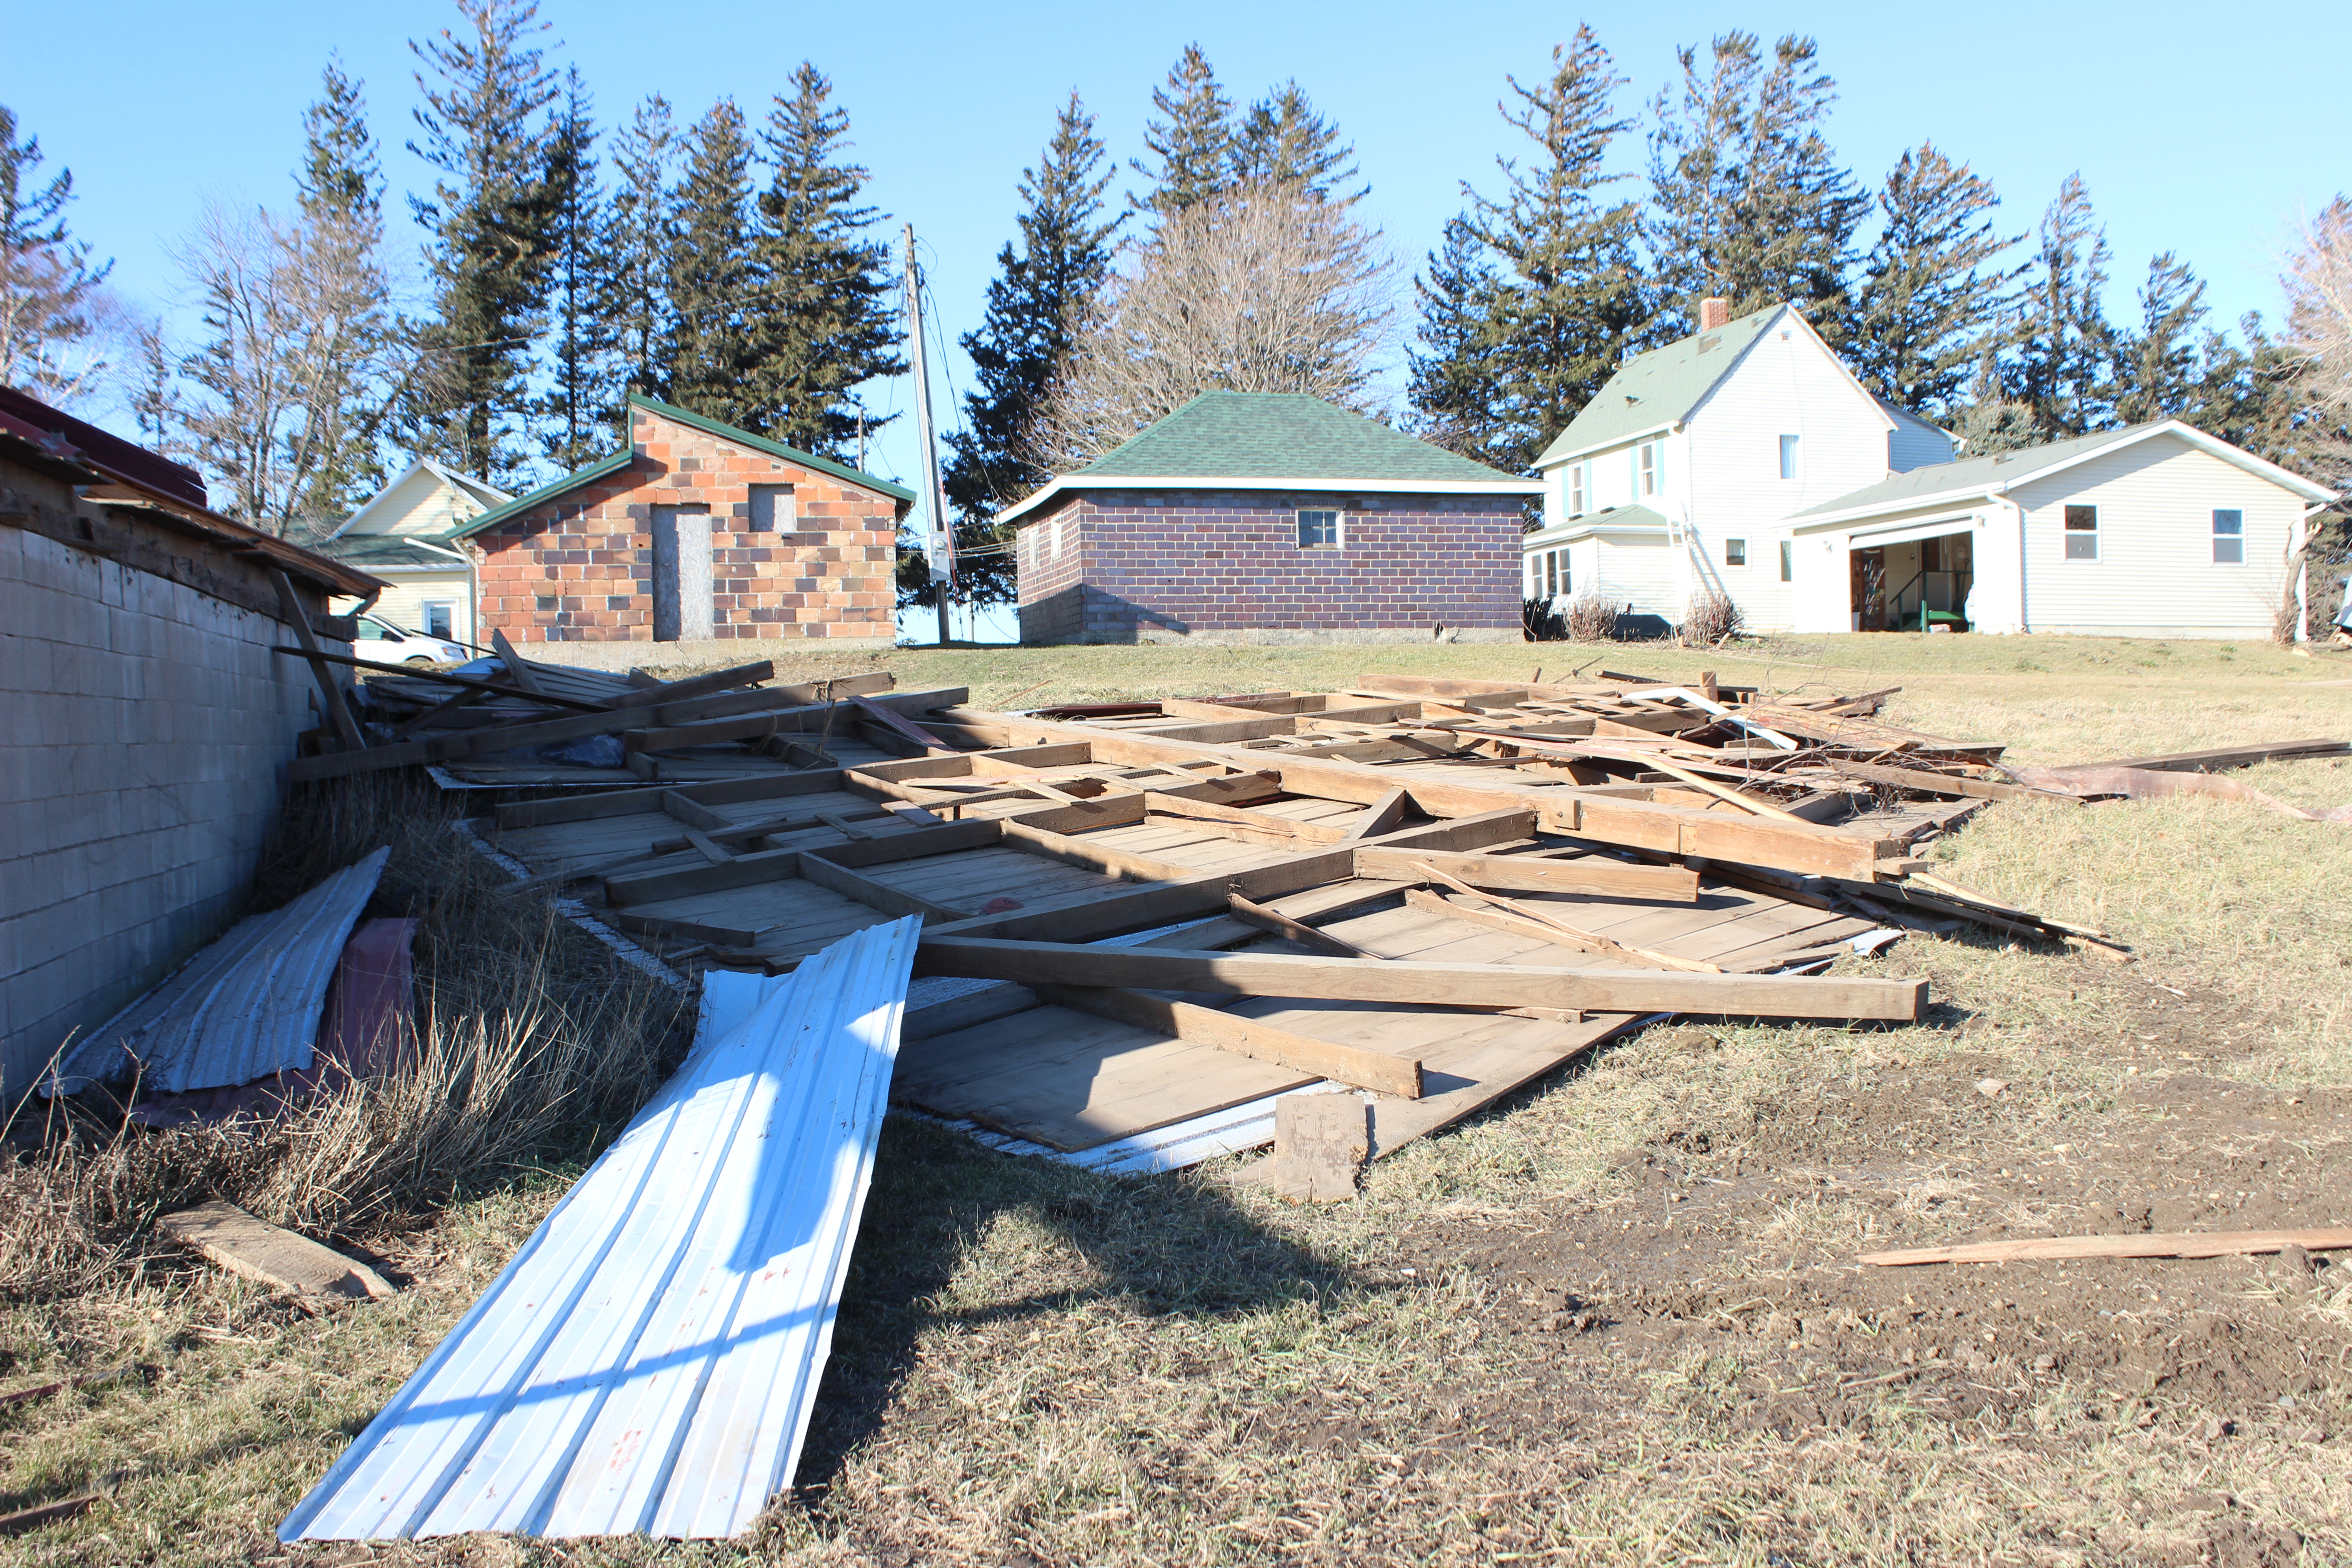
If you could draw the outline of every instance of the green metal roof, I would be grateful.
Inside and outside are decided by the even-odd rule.
[[[627,398],[630,408],[641,408],[712,436],[859,486],[897,501],[901,514],[917,499],[910,489],[849,467],[633,392]],[[480,514],[442,538],[464,539],[495,527],[579,487],[624,469],[635,460],[635,450],[626,448]]]
[[[1777,305],[1735,320],[1712,331],[1699,333],[1635,356],[1622,364],[1534,465],[1540,469],[1576,453],[1610,445],[1685,418],[1787,307]]]
[[[1091,465],[1066,478],[1071,482],[1114,479],[1277,479],[1344,484],[1349,481],[1399,481],[1527,483],[1308,395],[1213,391],[1202,393]]]
[[[432,541],[414,535],[350,534],[305,543],[305,547],[364,571],[413,567],[429,567],[465,571],[468,563],[448,547],[434,548]]]
[[[2007,483],[2145,432],[2149,426],[2140,425],[2026,448],[1916,468],[1792,514],[1790,522],[1862,509],[1884,510],[1948,493],[1983,489]]]

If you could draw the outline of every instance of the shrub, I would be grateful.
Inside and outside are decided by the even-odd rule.
[[[1609,640],[1614,636],[1620,614],[1616,605],[1589,593],[1572,601],[1566,616],[1567,635],[1572,641],[1593,642]]]
[[[1523,625],[1528,640],[1538,642],[1564,640],[1570,634],[1566,618],[1557,607],[1557,601],[1550,597],[1523,599]]]
[[[1688,646],[1715,646],[1738,635],[1742,629],[1743,616],[1739,606],[1729,595],[1715,591],[1706,591],[1694,595],[1688,604],[1682,631],[1682,641]]]

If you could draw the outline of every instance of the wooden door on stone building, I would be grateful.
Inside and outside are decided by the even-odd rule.
[[[713,634],[713,589],[710,521],[705,507],[658,506],[653,509],[653,637],[656,641],[709,639]]]

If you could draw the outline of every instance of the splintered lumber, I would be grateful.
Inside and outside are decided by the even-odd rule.
[[[103,1498],[100,1492],[88,1492],[56,1501],[0,1515],[0,1537],[12,1537],[78,1516],[94,1507]]]
[[[861,700],[902,714],[960,704],[968,697],[968,689],[953,688],[861,698],[854,694],[836,702],[821,700],[823,682],[808,686],[780,689],[797,697],[797,704],[740,700],[766,697],[764,692],[723,695],[659,709],[655,726],[626,730],[623,742],[632,752],[663,752],[709,744],[791,737],[840,717],[862,713],[854,704]],[[690,716],[675,711],[682,706],[697,710]]]
[[[1486,855],[1369,847],[1354,851],[1357,875],[1367,878],[1410,881],[1422,879],[1416,867],[1428,865],[1482,889],[1572,893],[1627,898],[1663,902],[1696,903],[1699,894],[1699,873],[1685,868],[1631,865],[1594,856],[1568,859],[1516,855]]]
[[[1423,1092],[1421,1061],[1318,1039],[1223,1011],[1125,988],[1048,984],[1029,987],[1046,1003],[1268,1062],[1383,1093],[1416,1100]]]
[[[1339,837],[1346,839],[1356,839],[1378,837],[1396,828],[1411,804],[1411,795],[1401,787],[1391,790],[1379,801],[1367,808]]]
[[[951,750],[940,745],[935,737],[919,729],[892,710],[860,695],[851,694],[845,700],[866,721],[918,748],[918,756]]]
[[[1925,981],[1738,974],[1697,974],[1633,969],[1577,970],[1495,964],[1356,960],[1263,953],[1234,953],[927,935],[917,953],[917,973],[1049,984],[1107,985],[1179,992],[1232,992],[1244,994],[1483,1008],[1526,1006],[1616,1012],[1675,1012],[1713,1016],[1917,1021],[1927,1003]]]
[[[616,708],[640,708],[728,691],[737,688],[756,686],[774,678],[773,662],[762,660],[671,682],[653,684],[612,699],[610,706]],[[895,679],[886,672],[867,679],[882,682],[872,689],[889,689]],[[845,681],[835,695],[845,695],[848,689]]]
[[[2204,772],[2231,769],[2270,760],[2338,754],[2352,752],[2352,742],[2334,739],[2317,739],[2218,748],[2202,751],[2067,765],[2043,771],[2063,773],[2116,768],[2168,772]]]
[[[1228,906],[1234,919],[1318,952],[1345,958],[1369,958],[1377,956],[1347,942],[1234,893],[1228,896]]]
[[[1370,1153],[1370,1108],[1355,1096],[1342,1093],[1287,1094],[1276,1100],[1274,1156],[1265,1178],[1276,1194],[1295,1202],[1341,1202],[1354,1197],[1361,1172]]]
[[[220,1267],[279,1290],[299,1295],[332,1295],[356,1298],[393,1296],[395,1289],[373,1269],[319,1243],[268,1224],[226,1202],[214,1201],[160,1216],[154,1224],[158,1233],[195,1251]]]
[[[1859,1263],[1882,1267],[1959,1262],[1990,1262],[2092,1258],[2197,1258],[2275,1253],[2292,1245],[2308,1251],[2352,1249],[2352,1226],[2316,1229],[2206,1233],[2158,1233],[2034,1238],[1873,1252],[1858,1256]]]
[[[1518,935],[1534,937],[1647,966],[1705,973],[1723,973],[1719,965],[1685,959],[1647,949],[1630,946],[1575,927],[1538,911],[1535,907],[1469,887],[1440,875],[1438,879],[1444,880],[1478,903],[1465,905],[1417,889],[1406,894],[1407,904]]]
[[[274,645],[272,652],[290,654],[332,664],[464,689],[475,698],[486,695],[527,696],[535,702],[578,711],[604,711],[603,704],[543,691],[525,691],[513,685],[457,675],[425,667],[394,664],[316,649]],[[446,713],[449,705],[442,704],[428,708],[425,711]]]
[[[1191,799],[1159,791],[1147,791],[1142,798],[1147,815],[1175,816],[1200,823],[1213,831],[1239,829],[1229,836],[1278,847],[1331,844],[1344,837],[1340,830],[1318,824]]]
[[[308,616],[291,584],[282,570],[272,567],[269,574],[280,603],[282,617],[293,627],[303,655],[310,664],[321,696],[322,706],[335,731],[351,754],[359,752],[365,745],[365,739],[344,702],[342,691],[330,671]]]
[[[1921,792],[1962,797],[1999,800],[2032,799],[2081,805],[2081,796],[2007,783],[1829,758],[1826,764],[1839,773],[1868,781],[1901,786]]]

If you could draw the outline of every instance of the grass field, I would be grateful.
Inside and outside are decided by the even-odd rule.
[[[2352,1561],[2352,1254],[2308,1274],[2273,1258],[1861,1271],[1857,1249],[2021,1226],[2062,1232],[2352,1225],[2352,829],[2194,798],[2084,808],[1997,805],[1935,849],[1952,879],[2115,934],[2140,954],[2127,967],[1978,936],[1910,938],[1854,972],[1928,977],[1938,1005],[1924,1025],[1892,1031],[1704,1020],[1652,1028],[1375,1167],[1355,1203],[1294,1210],[1230,1181],[1233,1165],[1131,1182],[999,1156],[916,1120],[891,1119],[800,1484],[755,1542],[731,1547],[467,1540],[383,1549],[282,1549],[270,1530],[528,1234],[588,1152],[579,1135],[447,1192],[419,1185],[340,1232],[413,1283],[398,1299],[309,1315],[236,1281],[129,1244],[60,1298],[26,1274],[0,1310],[0,1392],[137,1363],[151,1374],[0,1411],[0,1512],[98,1489],[89,1512],[0,1544],[25,1563],[841,1562],[889,1563],[1460,1563],[2323,1564]],[[1742,645],[1738,650],[1528,648],[961,650],[785,663],[786,679],[888,664],[904,686],[969,685],[976,706],[1341,686],[1371,670],[1515,679],[1593,667],[1818,691],[1902,686],[1885,717],[1923,730],[2010,739],[2014,760],[2074,763],[2262,739],[2352,734],[2352,658],[2221,645],[2076,639],[1877,637]],[[2352,801],[2352,763],[2265,764],[2240,776],[2299,805]],[[0,1188],[0,1223],[29,1223],[23,1182]]]

